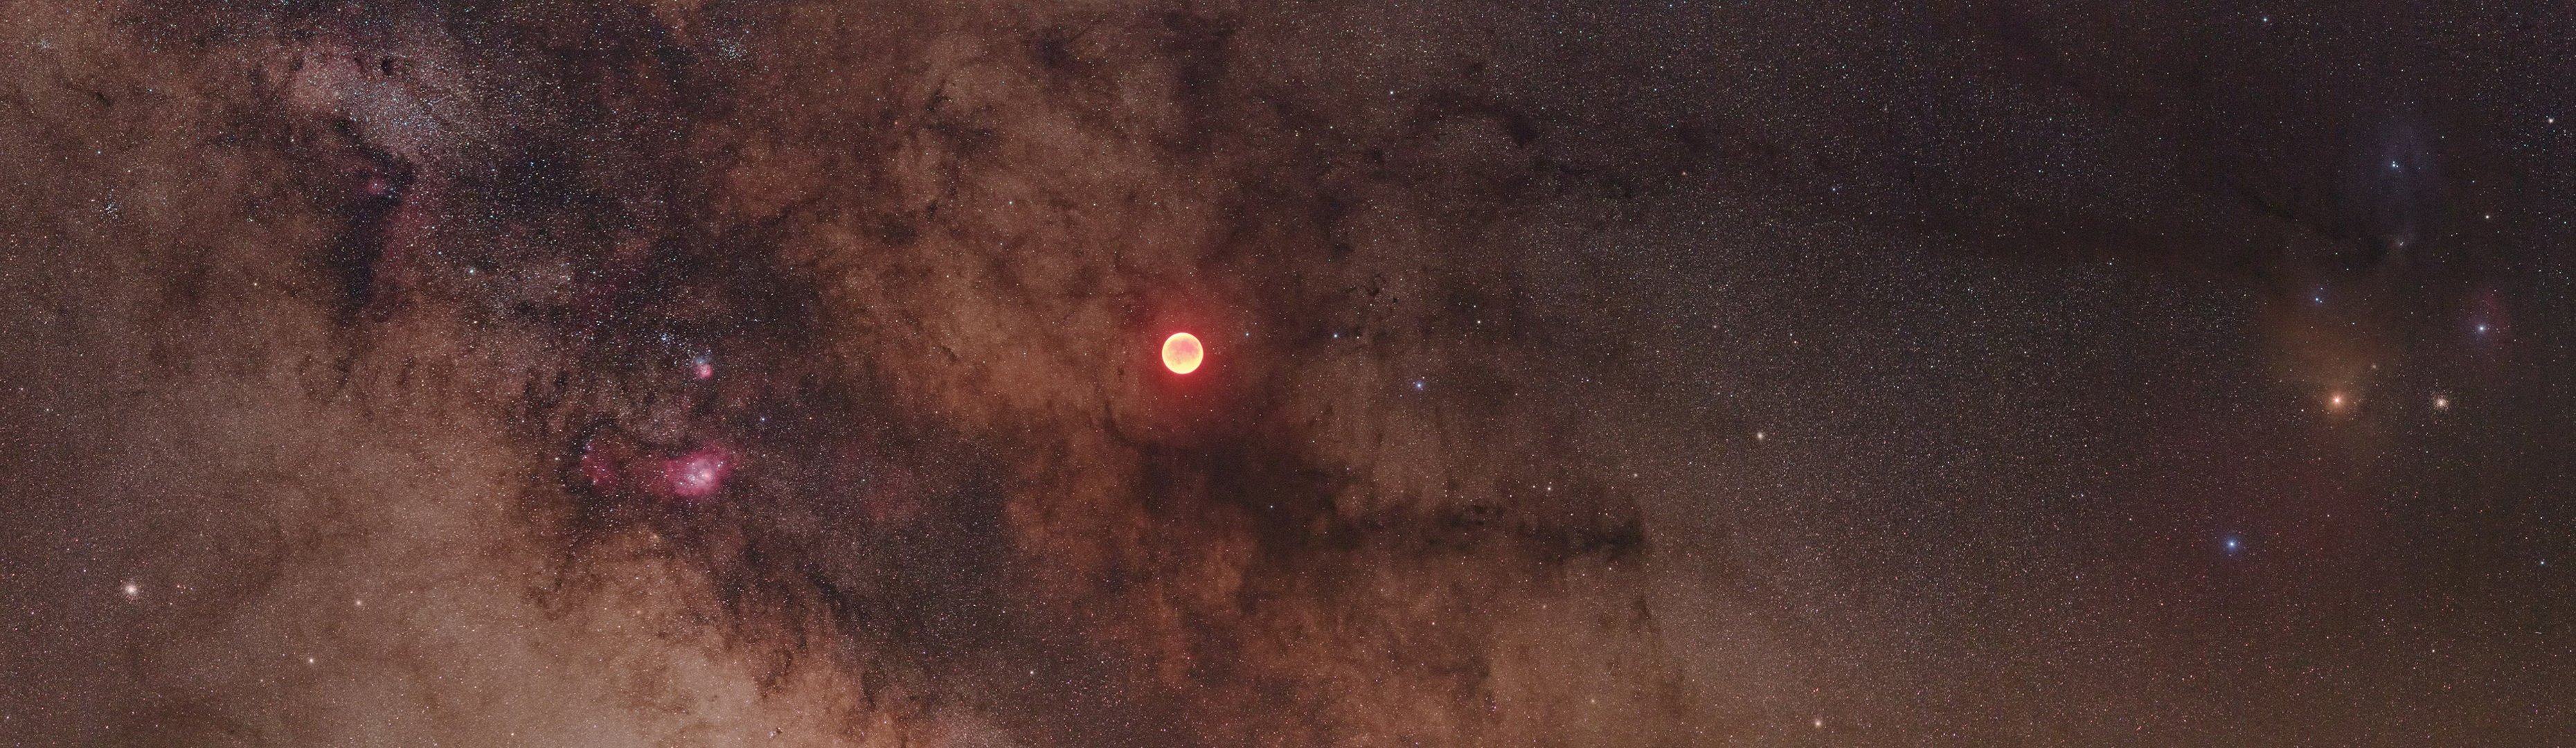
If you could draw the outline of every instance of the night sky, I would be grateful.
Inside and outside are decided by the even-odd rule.
[[[800,0],[0,0],[0,744],[35,746],[2239,746],[2576,745],[2576,9],[2561,3],[2046,3],[898,2]],[[1175,374],[1161,350],[1180,331],[1203,341],[1203,365]]]

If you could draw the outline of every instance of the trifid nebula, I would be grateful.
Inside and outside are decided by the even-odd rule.
[[[1960,746],[2576,746],[2576,7],[2550,2],[1601,2],[1050,0],[0,0],[0,746],[855,746],[921,748]]]

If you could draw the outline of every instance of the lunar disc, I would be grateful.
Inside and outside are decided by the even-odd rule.
[[[1204,350],[1199,340],[1192,333],[1183,332],[1171,335],[1163,344],[1161,351],[1163,361],[1170,370],[1179,374],[1187,374],[1199,368],[1204,358]]]

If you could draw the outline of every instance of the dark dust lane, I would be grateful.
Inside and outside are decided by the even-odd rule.
[[[1418,746],[2551,744],[2571,734],[2571,560],[2566,226],[2564,19],[2515,9],[1877,8],[1831,4],[909,3],[703,0],[11,2],[0,9],[0,679],[0,743],[117,746],[405,745]],[[1185,331],[1204,345],[1197,368],[1166,365],[1163,341]]]
[[[138,557],[131,605],[203,607],[197,621],[133,635],[122,646],[152,651],[159,635],[215,636],[221,653],[157,654],[71,694],[33,695],[42,735],[106,742],[539,742],[768,739],[839,743],[1195,745],[1441,739],[1552,727],[1496,713],[1553,685],[1497,671],[1492,633],[1581,573],[1620,576],[1645,547],[1636,510],[1564,453],[1448,472],[1446,450],[1473,450],[1433,406],[1389,412],[1346,397],[1404,390],[1378,361],[1415,352],[1436,326],[1491,327],[1476,344],[1509,350],[1535,335],[1484,277],[1389,279],[1389,267],[1351,269],[1327,215],[1351,210],[1278,145],[1284,117],[1245,117],[1220,68],[1234,20],[1185,12],[1117,13],[985,38],[924,39],[973,20],[898,8],[712,7],[161,3],[104,11],[87,19],[109,49],[148,48],[161,69],[99,84],[144,88],[179,131],[163,156],[241,172],[230,206],[163,218],[161,261],[219,262],[203,244],[229,243],[253,268],[207,267],[186,294],[133,301],[174,315],[215,306],[294,336],[138,329],[140,346],[237,348],[299,387],[250,399],[174,397],[162,409],[274,413],[270,397],[329,414],[262,475],[199,480],[253,493],[291,486],[303,503],[169,485],[167,503],[232,502],[210,515],[289,526],[258,539],[210,538],[209,557],[250,542],[274,562],[262,583],[221,596]],[[1209,334],[1215,363],[1185,379],[1150,368],[1151,342],[1177,328]],[[1598,635],[1644,652],[1635,601],[1601,594],[1552,604],[1599,607]],[[1624,706],[1674,732],[1670,676],[1637,655],[1646,678]],[[1483,390],[1468,423],[1516,418],[1512,383],[1471,373],[1442,384]],[[390,440],[437,477],[410,475],[345,455]],[[296,225],[290,238],[225,236],[226,220]],[[391,582],[362,582],[378,564],[422,564]],[[258,442],[212,423],[188,438]],[[222,378],[178,363],[155,376]],[[1138,95],[1164,111],[1119,111]]]

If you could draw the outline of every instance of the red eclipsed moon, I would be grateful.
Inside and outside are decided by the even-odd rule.
[[[1163,344],[1161,351],[1162,360],[1171,371],[1180,374],[1187,374],[1200,367],[1204,357],[1204,350],[1199,340],[1191,333],[1184,332],[1171,335]]]

